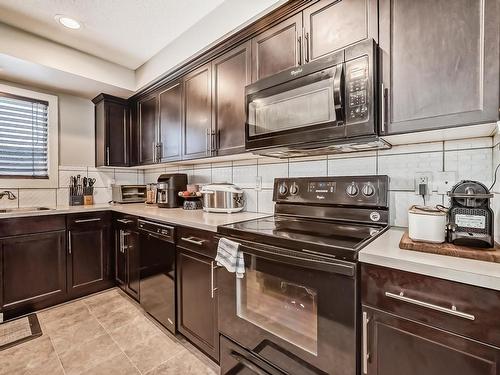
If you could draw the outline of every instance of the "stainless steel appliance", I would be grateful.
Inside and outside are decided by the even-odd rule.
[[[348,152],[384,148],[390,148],[389,144],[378,137],[377,114],[375,110],[377,101],[376,90],[377,76],[376,55],[377,47],[374,41],[370,39],[323,58],[296,68],[290,69],[259,81],[246,87],[247,120],[246,125],[246,149],[255,153],[278,157],[291,157],[318,154]]]
[[[146,185],[112,185],[112,201],[116,203],[142,203],[146,201]]]
[[[182,198],[177,194],[181,191],[185,191],[187,186],[187,174],[163,174],[159,176],[157,186],[156,184],[157,195],[156,202],[159,207],[165,208],[169,208],[182,207],[183,203]]]
[[[240,279],[222,267],[217,268],[217,281],[219,304],[219,329],[222,335],[220,360],[221,374],[289,374],[300,375],[315,374],[354,375],[359,373],[360,314],[357,255],[359,250],[388,228],[388,176],[363,176],[355,177],[288,178],[275,180],[273,198],[276,203],[274,216],[219,227],[219,234],[240,243],[245,265],[244,277]]]
[[[449,229],[448,233],[449,241],[455,244],[474,247],[482,247],[489,248],[494,246],[494,215],[490,205],[490,200],[493,196],[485,185],[476,181],[465,180],[456,184],[448,194],[450,198],[450,208],[448,213],[449,221]]]
[[[176,333],[175,296],[175,242],[174,227],[145,220],[138,220],[138,221],[138,228],[140,235],[140,280],[139,284],[140,294],[140,303],[144,310],[170,331]]]
[[[203,197],[203,210],[209,212],[213,212],[232,213],[242,211],[245,206],[244,193],[242,189],[233,184],[227,183],[220,183],[216,184],[212,184],[206,185],[201,188],[201,192]]]

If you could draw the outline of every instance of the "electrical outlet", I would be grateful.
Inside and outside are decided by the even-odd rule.
[[[431,195],[432,193],[432,172],[419,172],[415,174],[414,181],[414,190],[416,195],[424,196]]]
[[[456,171],[447,171],[443,172],[438,172],[436,175],[436,187],[438,194],[443,194],[443,195],[447,194],[447,192],[451,190],[451,189],[457,182],[458,176]]]

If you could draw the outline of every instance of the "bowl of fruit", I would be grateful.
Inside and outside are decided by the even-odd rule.
[[[189,210],[202,209],[202,203],[201,199],[202,195],[201,192],[197,191],[182,191],[177,194],[184,199],[183,209]]]

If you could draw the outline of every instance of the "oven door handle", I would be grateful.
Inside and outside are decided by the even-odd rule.
[[[269,373],[258,366],[240,354],[232,350],[229,354],[240,364],[248,369],[254,373],[258,375],[269,375]]]

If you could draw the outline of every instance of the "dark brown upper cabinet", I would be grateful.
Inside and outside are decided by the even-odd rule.
[[[67,260],[68,264],[67,268],[68,272],[68,293],[73,297],[85,295],[110,287],[113,284],[111,280],[112,270],[110,258],[111,254],[111,219],[109,213],[90,213],[83,215],[68,215],[67,220],[68,235],[67,244],[68,253]]]
[[[245,151],[245,123],[246,119],[245,102],[245,86],[251,83],[251,42],[246,42],[240,46],[236,47],[212,62],[213,95],[212,112],[212,121],[215,132],[215,138],[214,142],[217,155],[225,155],[243,152]]]
[[[380,0],[380,40],[382,72],[380,91],[384,99],[381,104],[381,129],[389,134],[404,133],[479,123],[496,122],[499,116],[499,2],[495,0],[457,0],[453,1],[439,0]]]
[[[158,150],[157,136],[158,130],[158,96],[157,94],[139,100],[137,104],[137,113],[138,137],[137,141],[138,151],[138,164],[143,165],[151,164],[157,162]]]
[[[317,59],[327,55],[335,51],[369,38],[377,40],[378,32],[377,0],[322,0],[303,10],[303,20],[304,28],[302,37],[303,39],[303,62],[306,63]]]
[[[183,152],[183,159],[191,159],[211,156],[213,149],[213,136],[211,115],[212,96],[211,83],[211,64],[209,63],[184,76],[184,108],[185,118],[182,138]]]
[[[123,99],[104,94],[101,94],[93,99],[95,106],[95,167],[108,166],[124,167],[130,165],[130,126],[128,106],[127,101]]]
[[[299,13],[261,33],[252,39],[252,81],[255,81],[299,65],[302,63],[302,14]]]
[[[181,159],[182,153],[181,141],[183,122],[183,82],[176,82],[159,92],[159,146],[160,150],[159,161],[165,162],[168,161],[173,161]]]

